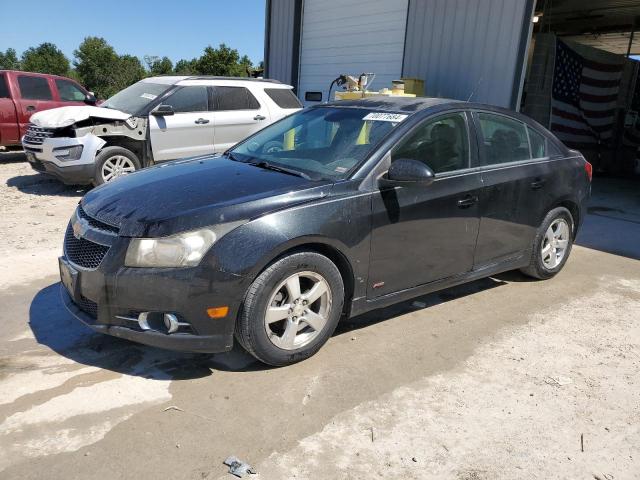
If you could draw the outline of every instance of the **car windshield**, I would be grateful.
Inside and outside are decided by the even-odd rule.
[[[300,173],[313,179],[323,179],[338,180],[346,178],[370,153],[385,136],[407,116],[403,115],[349,107],[317,107],[296,113],[266,128],[227,153],[232,159],[267,167],[274,167]]]
[[[145,107],[170,88],[171,85],[147,82],[138,82],[117,93],[104,102],[101,107],[119,110],[128,114],[134,115]]]

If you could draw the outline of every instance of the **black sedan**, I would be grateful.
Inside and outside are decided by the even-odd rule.
[[[439,99],[383,99],[339,102],[306,109],[269,126],[218,157],[202,157],[178,161],[147,169],[93,190],[83,198],[69,224],[60,261],[63,299],[69,310],[94,330],[145,344],[185,351],[222,352],[232,348],[235,337],[249,353],[269,365],[287,365],[313,355],[328,339],[341,319],[457,284],[517,268],[538,279],[550,278],[563,268],[584,213],[584,205],[590,191],[591,166],[577,151],[569,150],[546,129],[523,115],[490,106]]]

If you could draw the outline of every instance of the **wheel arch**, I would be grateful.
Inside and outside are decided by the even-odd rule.
[[[570,199],[564,199],[560,201],[549,210],[559,207],[565,207],[570,212],[573,219],[573,238],[576,238],[579,226],[581,225],[582,219],[581,211],[578,203]]]
[[[259,267],[254,270],[251,275],[252,281],[256,278],[267,268],[275,262],[284,257],[295,253],[308,251],[317,253],[326,257],[334,263],[338,269],[342,278],[345,290],[344,313],[349,313],[350,308],[355,288],[355,276],[352,264],[347,255],[337,246],[325,240],[316,238],[300,238],[272,252],[260,262]]]

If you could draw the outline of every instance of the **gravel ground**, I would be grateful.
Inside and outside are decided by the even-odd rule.
[[[372,478],[481,480],[535,478],[622,480],[640,478],[640,389],[637,379],[640,359],[640,190],[635,182],[597,180],[588,218],[565,269],[551,281],[535,282],[513,272],[433,294],[345,322],[316,357],[281,370],[265,368],[238,348],[227,354],[208,356],[167,352],[92,333],[68,315],[60,303],[56,263],[67,221],[85,190],[68,187],[32,171],[19,154],[0,154],[0,324],[4,326],[0,346],[0,479],[49,479],[158,478],[189,479],[230,478],[221,462],[232,454],[254,465],[260,479],[351,479]]]

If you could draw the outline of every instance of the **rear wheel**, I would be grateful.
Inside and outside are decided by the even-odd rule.
[[[114,146],[105,148],[96,156],[94,180],[94,185],[97,186],[111,181],[115,179],[133,172],[141,168],[140,162],[136,155],[128,149],[121,147]]]
[[[291,364],[305,359],[316,353],[332,334],[340,318],[344,301],[344,288],[342,278],[336,266],[327,258],[315,252],[300,252],[285,257],[275,262],[257,277],[247,292],[243,308],[236,325],[236,337],[242,346],[257,359],[269,365],[280,366]]]
[[[533,246],[530,264],[521,270],[525,274],[538,279],[548,279],[557,274],[564,266],[569,256],[573,244],[574,226],[574,221],[570,211],[563,207],[558,207],[548,213],[538,230]]]

